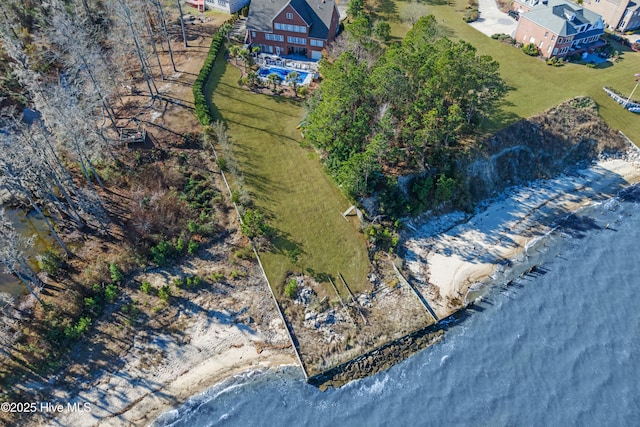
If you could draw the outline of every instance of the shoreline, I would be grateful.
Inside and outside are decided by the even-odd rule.
[[[495,199],[488,202],[470,218],[457,212],[424,221],[403,239],[406,248],[405,267],[411,274],[410,281],[442,320],[465,310],[469,293],[484,290],[492,277],[503,266],[513,267],[510,274],[517,276],[526,272],[528,265],[517,260],[535,243],[580,209],[616,195],[622,189],[640,181],[640,166],[635,161],[638,154],[629,152],[628,159],[603,160],[575,173],[508,189]],[[115,426],[152,424],[163,414],[176,409],[193,397],[241,373],[258,369],[273,369],[284,366],[299,366],[290,346],[262,345],[273,341],[273,335],[282,335],[278,342],[285,342],[281,319],[274,319],[250,334],[240,325],[216,321],[201,313],[190,319],[185,332],[191,339],[186,342],[168,333],[157,336],[136,336],[128,354],[120,358],[111,369],[92,374],[90,380],[66,390],[58,390],[53,397],[53,402],[91,404],[92,412],[72,412],[53,415],[42,414],[31,421],[28,425],[60,425]],[[379,372],[440,340],[441,332],[449,324],[446,320],[439,323],[419,340],[406,336],[386,344],[375,352],[378,356],[367,354],[336,368],[335,376],[327,381],[331,385],[341,385],[361,376]],[[451,299],[459,299],[460,305],[451,305]]]
[[[177,354],[161,365],[156,371],[143,376],[133,376],[128,366],[118,371],[104,374],[98,379],[98,383],[87,384],[71,396],[60,396],[55,403],[78,403],[81,407],[85,402],[91,405],[91,412],[68,412],[60,414],[54,418],[35,420],[31,425],[52,425],[114,426],[151,425],[163,414],[176,409],[193,397],[205,392],[212,387],[238,375],[252,370],[275,369],[288,366],[298,366],[290,349],[265,349],[258,353],[259,345],[237,343],[216,355],[191,364],[201,351],[191,349],[183,354]],[[155,378],[167,377],[165,368],[173,362],[184,363],[182,371],[169,374],[167,381],[160,381]]]
[[[599,161],[593,165],[576,173],[547,180],[539,180],[524,186],[509,189],[471,217],[439,234],[435,224],[426,222],[405,238],[406,255],[405,264],[417,285],[418,289],[432,306],[440,319],[446,318],[471,302],[468,298],[469,294],[483,288],[498,271],[505,267],[513,267],[512,273],[514,277],[526,272],[527,267],[516,260],[535,242],[546,235],[566,219],[584,207],[613,196],[626,187],[640,182],[640,166],[632,160],[615,159]]]

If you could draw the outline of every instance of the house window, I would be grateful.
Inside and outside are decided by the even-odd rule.
[[[287,38],[287,42],[295,44],[306,45],[306,40],[305,38],[301,38],[289,36]]]
[[[557,55],[558,51],[558,49],[556,48],[554,48],[553,53],[554,56]]]
[[[558,44],[562,44],[564,41],[562,37],[559,37],[558,40]]]
[[[293,14],[289,12],[287,13],[286,14],[286,19],[291,20],[293,19]]]
[[[286,31],[293,32],[294,32],[294,26],[289,24],[287,24],[286,27]]]
[[[545,32],[544,37],[547,38],[549,33],[547,32],[549,31]]]
[[[224,7],[226,7],[228,4],[229,3],[225,0],[218,0],[218,5]]]
[[[251,34],[254,39],[256,36],[256,32],[252,31]]]
[[[282,24],[278,23],[274,23],[274,29],[278,30],[282,30]]]
[[[266,40],[283,42],[284,40],[284,36],[282,35],[275,34],[265,33],[265,38]]]
[[[555,34],[554,36],[553,34],[551,39],[553,42],[556,38]]]
[[[310,39],[310,45],[313,46],[319,47],[323,47],[323,41],[321,40]]]

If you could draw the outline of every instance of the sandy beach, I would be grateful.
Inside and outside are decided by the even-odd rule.
[[[63,411],[54,418],[44,416],[33,420],[32,425],[71,426],[114,426],[149,425],[161,414],[180,405],[193,396],[230,377],[248,370],[264,369],[297,364],[281,321],[277,316],[271,317],[267,324],[248,325],[234,321],[232,313],[210,309],[182,313],[178,321],[187,324],[183,334],[137,334],[127,355],[115,362],[116,366],[108,371],[93,373],[93,383],[75,384],[72,390],[57,390],[51,401],[56,403],[87,404],[91,411],[81,412]],[[211,304],[204,300],[195,300],[194,304]]]
[[[53,419],[36,421],[38,425],[99,426],[115,426],[148,425],[163,413],[177,407],[189,398],[230,377],[248,370],[262,369],[295,364],[295,358],[290,350],[265,349],[258,353],[258,348],[247,334],[238,331],[228,326],[214,326],[202,335],[194,335],[194,341],[185,346],[168,340],[163,344],[166,356],[160,364],[148,371],[143,368],[145,352],[133,350],[117,372],[101,375],[97,383],[86,385],[83,390],[73,396],[61,391],[55,400],[64,404],[68,402],[81,404],[89,403],[91,410],[86,412],[66,412]]]
[[[464,215],[452,214],[450,224],[441,218],[436,222],[427,222],[421,225],[406,239],[405,246],[407,250],[406,265],[418,283],[418,287],[440,318],[444,318],[456,311],[455,301],[464,302],[471,286],[480,284],[492,275],[498,266],[510,264],[535,240],[549,233],[557,223],[571,213],[598,200],[613,196],[627,185],[640,182],[640,169],[637,163],[620,159],[601,161],[573,175],[565,175],[549,180],[536,181],[527,186],[511,189],[462,223],[458,223]]]

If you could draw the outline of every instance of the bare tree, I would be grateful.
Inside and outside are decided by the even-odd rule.
[[[133,49],[140,62],[141,70],[149,91],[152,100],[156,99],[158,92],[153,76],[146,58],[147,57],[141,37],[136,23],[145,19],[136,5],[130,4],[129,0],[113,0],[114,4],[114,12],[119,21],[127,29],[130,39],[133,43]]]
[[[145,18],[145,24],[151,47],[154,54],[156,58],[157,62],[161,75],[162,80],[166,80],[166,78],[163,70],[158,52],[156,46],[156,41],[151,27],[150,16],[150,12],[146,3],[143,3],[143,6]]]
[[[171,48],[171,43],[170,36],[168,31],[165,17],[163,8],[159,0],[150,0],[152,4],[156,7],[157,12],[159,21],[163,36],[167,44],[167,48],[173,68],[174,72],[178,71],[175,64],[172,47]]]
[[[180,17],[180,22],[183,36],[184,46],[185,48],[189,47],[188,44],[185,27],[184,21],[184,17],[181,2],[181,0],[176,0],[178,6]]]

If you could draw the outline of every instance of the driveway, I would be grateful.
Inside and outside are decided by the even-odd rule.
[[[497,33],[500,34],[507,34],[514,37],[518,22],[499,10],[494,0],[478,0],[479,8],[479,19],[476,21],[469,24],[470,25],[486,35],[490,36]]]

